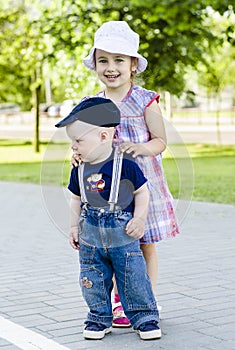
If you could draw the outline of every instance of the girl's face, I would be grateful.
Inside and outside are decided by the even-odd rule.
[[[100,80],[104,83],[107,88],[115,88],[129,86],[131,81],[131,74],[136,70],[137,66],[137,59],[134,59],[129,56],[124,55],[120,54],[116,54],[110,53],[96,48],[95,55],[95,59],[96,71]]]

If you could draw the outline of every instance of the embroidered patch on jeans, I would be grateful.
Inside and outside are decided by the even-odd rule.
[[[84,287],[88,288],[88,289],[92,287],[93,285],[92,281],[88,280],[88,278],[87,277],[83,277],[81,280],[81,285]]]

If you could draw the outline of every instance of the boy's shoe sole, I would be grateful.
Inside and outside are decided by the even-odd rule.
[[[144,332],[139,330],[137,330],[137,332],[142,340],[147,340],[160,339],[161,337],[161,329],[157,329],[157,330],[148,331]]]
[[[109,328],[107,328],[101,331],[96,331],[88,330],[84,329],[83,332],[83,336],[86,340],[87,339],[99,340],[104,338],[106,334],[110,333],[111,331],[111,327]]]

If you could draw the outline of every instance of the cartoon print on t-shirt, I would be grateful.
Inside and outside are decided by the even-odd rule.
[[[93,174],[87,178],[87,182],[90,184],[86,186],[86,189],[91,191],[92,192],[102,192],[105,186],[105,182],[102,178],[103,173],[97,173]]]

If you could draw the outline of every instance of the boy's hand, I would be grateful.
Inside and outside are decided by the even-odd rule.
[[[73,249],[79,250],[78,237],[78,228],[76,225],[75,227],[71,227],[70,230],[70,235],[69,233],[70,239],[69,237],[69,242]]]
[[[136,217],[137,218],[133,217],[128,223],[126,227],[126,233],[130,236],[134,238],[139,239],[144,235],[145,223],[143,219]]]
[[[79,163],[80,165],[81,160],[78,154],[77,153],[73,153],[71,158],[70,163],[71,168],[77,167],[78,165]]]

